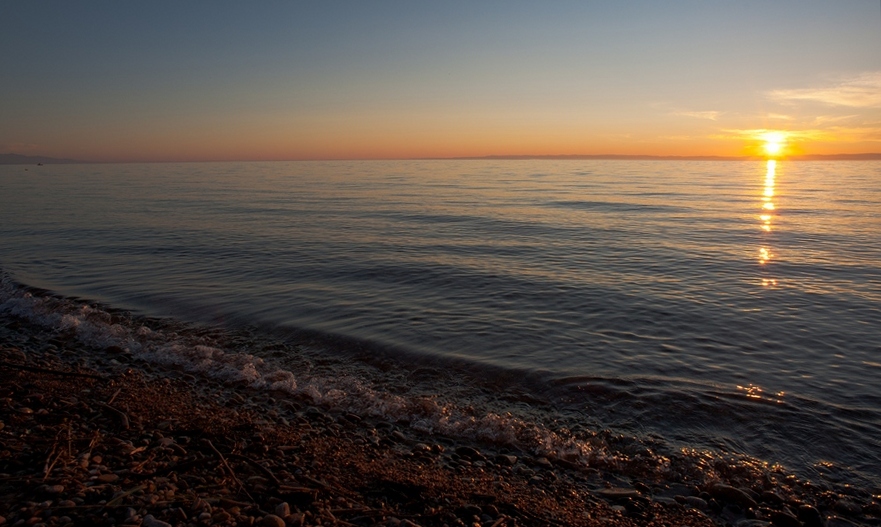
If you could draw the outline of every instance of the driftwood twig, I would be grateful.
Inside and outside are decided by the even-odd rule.
[[[103,408],[109,410],[113,413],[120,419],[122,426],[126,430],[130,428],[130,425],[128,417],[126,413],[118,409],[107,404],[100,402],[96,403]]]
[[[214,453],[219,459],[221,463],[226,469],[235,482],[236,482],[242,492],[243,491],[253,502],[253,497],[252,497],[227,461],[223,455],[213,444],[210,440],[206,439],[204,440],[207,445]]]

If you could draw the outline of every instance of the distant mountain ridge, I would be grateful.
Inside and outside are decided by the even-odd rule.
[[[45,164],[71,164],[84,163],[84,161],[69,159],[64,159],[41,156],[30,156],[18,154],[6,153],[8,154],[0,154],[0,165],[13,165],[17,164],[22,165],[26,164],[31,165],[40,163]]]
[[[465,157],[444,158],[447,159],[470,160],[539,160],[543,159],[552,160],[669,160],[688,161],[692,160],[703,161],[725,161],[764,160],[768,158],[761,156],[673,156],[606,154],[592,155],[570,154],[561,154],[559,155],[496,155]],[[783,156],[780,160],[881,160],[881,153],[861,153],[857,154],[801,155]]]

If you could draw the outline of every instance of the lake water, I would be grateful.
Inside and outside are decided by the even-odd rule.
[[[238,378],[255,386],[310,395],[320,404],[407,421],[424,430],[517,444],[589,464],[642,462],[668,467],[671,456],[740,459],[746,464],[774,466],[805,479],[881,489],[881,162],[515,161],[469,160],[337,162],[0,166],[0,308],[51,325],[71,326],[90,345],[127,347],[141,357],[219,379]],[[198,343],[186,335],[112,322],[95,314],[105,309],[74,297],[144,315],[244,332],[250,337]],[[51,300],[27,295],[18,284],[45,288],[68,298]]]

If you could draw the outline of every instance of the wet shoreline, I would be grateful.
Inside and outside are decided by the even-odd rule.
[[[881,514],[878,498],[854,488],[849,494],[815,487],[784,474],[713,461],[712,477],[692,478],[685,469],[678,477],[659,478],[656,471],[639,472],[637,463],[622,464],[618,471],[612,461],[587,466],[562,454],[543,455],[488,441],[476,441],[418,430],[407,419],[391,420],[323,406],[304,394],[249,388],[245,382],[208,382],[174,365],[151,364],[117,347],[100,348],[83,344],[71,329],[44,327],[4,312],[0,317],[0,353],[3,393],[0,470],[0,514],[8,525],[145,525],[271,525],[276,516],[285,525],[515,525],[741,525],[876,525]]]

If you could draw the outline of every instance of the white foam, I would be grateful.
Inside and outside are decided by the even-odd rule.
[[[413,429],[430,434],[439,434],[508,446],[551,458],[559,458],[579,465],[624,468],[630,458],[619,452],[610,452],[604,441],[585,441],[561,434],[508,413],[477,412],[470,408],[442,402],[433,397],[404,397],[376,387],[360,379],[346,375],[330,378],[303,374],[301,378],[271,361],[240,351],[231,351],[201,342],[198,337],[154,330],[142,325],[129,326],[112,322],[112,316],[101,309],[73,301],[31,294],[17,286],[5,275],[0,282],[0,313],[9,313],[49,330],[74,331],[78,341],[85,345],[101,349],[116,347],[129,351],[133,356],[153,364],[175,367],[197,375],[227,383],[243,383],[253,388],[310,397],[318,405],[394,421],[407,420]],[[669,460],[659,456],[651,462],[658,476],[669,470]]]

